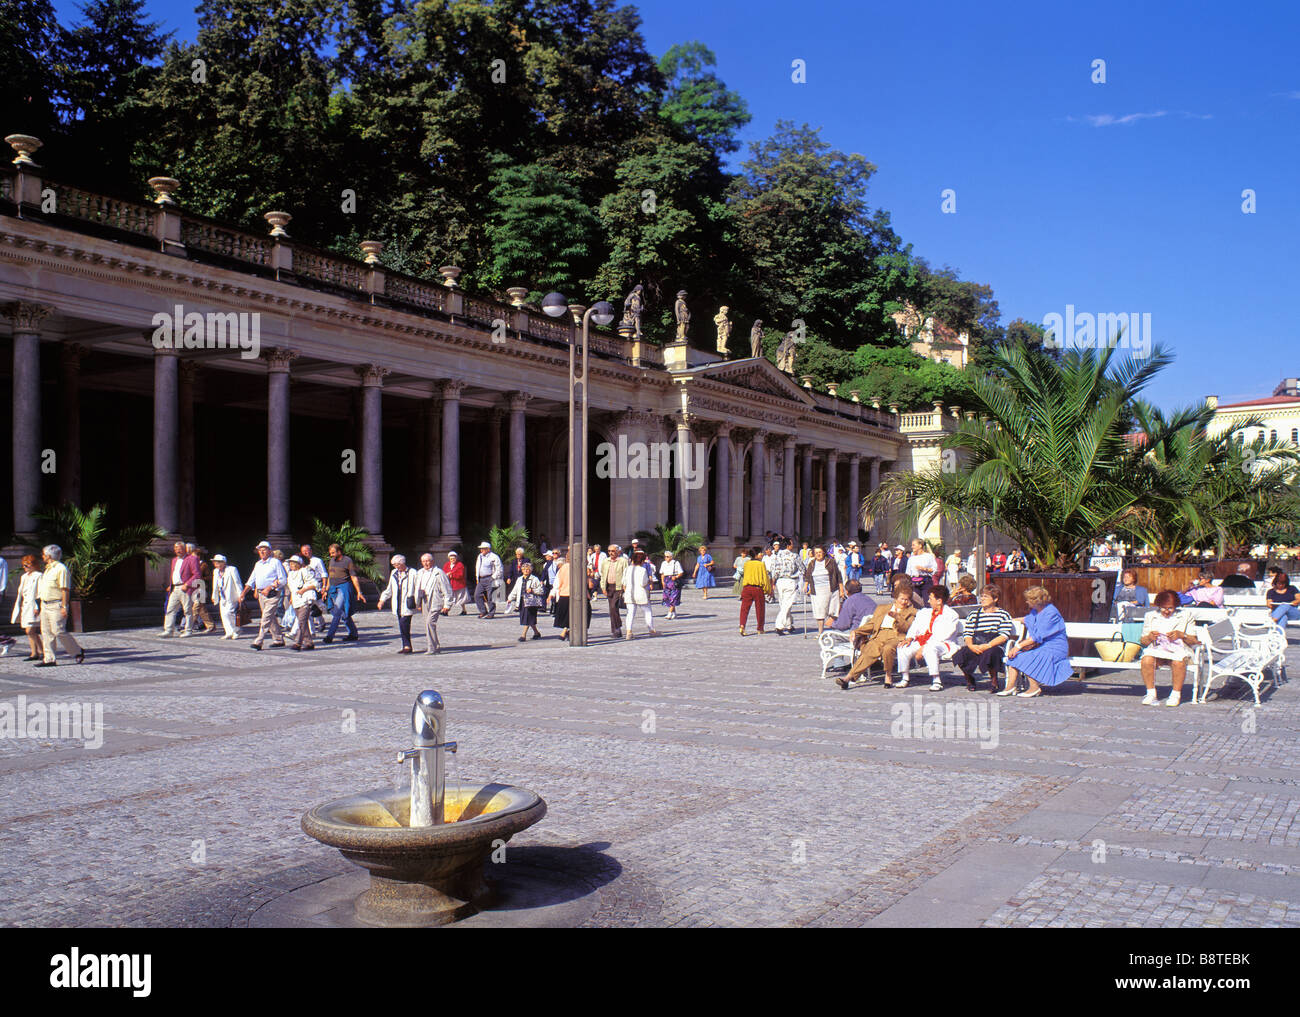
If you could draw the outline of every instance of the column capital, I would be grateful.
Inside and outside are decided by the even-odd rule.
[[[782,441],[782,447],[785,451],[796,449],[798,442],[797,438],[792,435],[787,435]]]
[[[179,370],[181,379],[188,382],[193,382],[198,376],[200,369],[200,363],[192,359],[182,359],[179,364]]]
[[[848,459],[851,465],[857,466],[863,458],[863,454],[857,451],[848,453]]]
[[[534,398],[531,394],[521,391],[513,391],[506,394],[507,405],[510,411],[520,411],[525,409],[528,402]]]
[[[439,382],[438,387],[439,393],[444,400],[459,400],[462,392],[466,385],[465,381],[458,379],[444,379]]]
[[[708,420],[696,419],[691,427],[691,429],[695,435],[701,438],[711,438],[721,433],[721,426],[718,421]]]
[[[15,332],[34,332],[39,329],[40,323],[43,319],[53,313],[53,308],[48,306],[28,301],[19,300],[4,305],[1,313],[11,321]]]
[[[807,443],[801,442],[797,444],[797,448],[802,457],[806,459],[811,459],[816,451],[816,446],[812,443]]]
[[[355,370],[361,378],[363,388],[382,388],[383,378],[391,372],[386,368],[371,364],[356,365]]]
[[[79,367],[80,363],[89,353],[89,348],[81,344],[65,342],[60,345],[60,359],[63,364],[72,367]]]
[[[615,425],[621,428],[648,427],[656,420],[656,415],[646,411],[637,409],[629,409],[618,413],[615,417]],[[677,427],[681,422],[681,414],[670,414],[668,419],[672,420],[672,426]]]
[[[267,364],[268,373],[288,373],[291,361],[299,356],[296,350],[272,347],[264,350],[262,356]]]

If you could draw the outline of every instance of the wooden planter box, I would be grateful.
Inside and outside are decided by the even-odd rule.
[[[1267,564],[1263,559],[1243,558],[1232,558],[1208,562],[1205,567],[1209,568],[1218,580],[1237,573],[1238,567],[1242,564],[1247,564],[1251,566],[1251,578],[1255,581],[1260,581],[1266,578],[1266,570]]]
[[[68,631],[75,633],[103,631],[107,629],[111,602],[105,597],[87,601],[71,599],[69,605]]]
[[[1022,617],[1028,613],[1029,607],[1024,598],[1024,590],[1034,586],[1041,586],[1047,589],[1054,604],[1067,622],[1105,622],[1109,620],[1117,576],[1112,572],[1005,572],[988,574],[988,582],[999,587],[1001,594],[999,604],[1014,617]]]
[[[1180,593],[1186,590],[1197,578],[1203,566],[1199,564],[1167,564],[1143,566],[1126,564],[1124,568],[1136,574],[1138,584],[1146,588],[1152,600],[1162,590],[1173,590]]]

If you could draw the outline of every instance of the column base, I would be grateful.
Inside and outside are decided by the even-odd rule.
[[[381,565],[385,573],[389,570],[391,557],[396,550],[381,533],[373,532],[365,539],[364,543],[373,553],[377,562]],[[415,566],[418,570],[418,558]]]
[[[424,544],[434,555],[436,563],[440,566],[445,562],[448,552],[455,549],[463,542],[463,538],[458,534],[442,535],[427,535]]]
[[[281,549],[285,554],[286,559],[297,552],[301,542],[296,541],[293,534],[286,532],[269,533],[264,539],[271,544],[273,549]]]

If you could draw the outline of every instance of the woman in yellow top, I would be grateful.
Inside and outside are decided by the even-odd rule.
[[[739,627],[741,637],[746,635],[745,627],[751,603],[755,606],[758,634],[764,634],[765,610],[765,598],[772,592],[772,583],[766,567],[762,562],[760,548],[754,547],[747,552],[748,558],[743,570]]]

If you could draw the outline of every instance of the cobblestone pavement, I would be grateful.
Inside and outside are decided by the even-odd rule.
[[[244,926],[284,895],[356,871],[342,856],[300,833],[300,815],[322,801],[399,782],[411,701],[426,686],[442,691],[459,754],[448,758],[450,782],[498,780],[533,788],[549,803],[545,820],[512,840],[507,854],[565,871],[598,899],[585,921],[600,926],[1300,925],[1300,685],[1270,687],[1258,711],[1245,691],[1174,709],[1142,707],[1135,672],[1102,673],[1032,701],[969,694],[949,671],[944,691],[841,690],[821,679],[815,636],[737,635],[737,600],[688,593],[679,620],[658,622],[664,636],[611,643],[603,606],[594,614],[592,647],[568,649],[543,617],[544,642],[519,644],[515,621],[454,617],[441,623],[442,655],[399,656],[391,614],[361,615],[362,641],[300,654],[205,636],[161,641],[152,629],[86,635],[87,664],[37,670],[14,653],[0,659],[0,708],[80,702],[104,707],[103,746],[41,736],[0,738],[0,921],[11,926]]]

